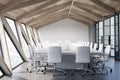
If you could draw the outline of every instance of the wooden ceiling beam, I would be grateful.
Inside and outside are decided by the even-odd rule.
[[[8,10],[10,11],[22,8],[31,6],[39,3],[48,2],[47,0],[29,0],[31,1],[27,1],[16,6]]]
[[[39,23],[37,27],[36,25],[35,28],[38,28],[36,29],[47,26],[48,25],[59,21],[63,19],[65,19],[65,17],[61,17],[50,21],[46,23],[41,25]],[[66,16],[67,16],[67,15],[66,14]]]
[[[31,25],[38,22],[38,21],[51,16],[61,13],[64,13],[68,11],[68,9],[66,8],[64,9],[61,11],[62,10],[58,10],[52,13],[49,13],[49,12],[39,16],[36,18],[31,19],[31,20],[26,23],[27,25]],[[44,18],[44,16],[45,16],[45,17]]]
[[[75,1],[74,3],[77,5],[81,6],[82,7],[86,8],[97,11],[105,13],[110,13],[110,11],[108,11],[102,8],[95,5],[91,5],[79,2]]]
[[[103,8],[110,12],[114,13],[115,11],[115,9],[113,7],[109,6],[101,1],[99,0],[90,0],[90,1]]]
[[[61,0],[50,0],[50,1],[35,8],[27,12],[26,12],[19,16],[17,18],[18,21],[28,16],[34,15],[34,14],[38,12],[42,9],[52,5],[60,1]]]
[[[35,26],[40,23],[43,24],[41,23],[45,23],[55,18],[60,17],[64,17],[62,16],[67,17],[64,15],[67,15],[67,12],[62,12],[58,14],[56,14],[54,15],[46,18],[46,16],[44,19],[38,20],[40,21],[30,26]]]
[[[90,14],[95,16],[96,18],[101,19],[103,18],[103,16],[95,12],[94,12],[91,10],[84,7],[80,6],[79,5],[74,3],[74,5],[80,9],[81,9],[86,12]]]
[[[87,25],[90,25],[90,23],[86,21],[82,20],[77,17],[70,15],[69,19],[70,18],[71,19],[79,22]]]
[[[0,13],[3,13],[1,14],[5,13],[17,5],[18,5],[23,2],[26,2],[23,0],[10,0],[10,1],[1,7],[0,8]]]
[[[70,1],[65,3],[64,3],[56,6],[56,5],[49,8],[44,9],[39,11],[38,13],[28,16],[29,17],[31,17],[37,15],[42,14],[45,16],[47,15],[44,15],[45,14],[49,13],[47,14],[52,13],[61,9],[65,8],[69,6],[71,2]]]
[[[112,0],[110,1],[120,2],[120,0]]]
[[[90,14],[86,12],[84,12],[74,9],[72,9],[72,12],[75,12],[79,14],[90,18],[94,20],[94,21],[101,20],[97,18],[99,17],[95,17],[95,16]]]
[[[89,24],[93,22],[93,21],[88,20],[87,18],[74,13],[72,13],[69,15],[75,18],[76,17],[78,19],[88,22]]]
[[[61,15],[55,15],[51,17],[45,19],[33,25],[32,26],[36,28],[37,27],[45,25],[48,25],[49,22],[53,22],[51,23],[56,22],[57,19],[61,19],[60,20],[67,17],[67,13],[61,13]]]
[[[91,18],[84,15],[81,15],[80,13],[72,11],[72,13],[73,13],[82,17],[88,20],[89,21],[93,22],[95,20]]]

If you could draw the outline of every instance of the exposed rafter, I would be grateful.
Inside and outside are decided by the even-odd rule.
[[[65,15],[67,15],[67,12],[61,12],[61,13],[54,15],[50,17],[48,17],[38,21],[38,22],[32,25],[32,26],[36,26],[38,23],[42,23],[40,24],[44,23],[48,22],[48,21],[53,19],[59,17],[65,16],[66,17]]]
[[[93,22],[87,19],[87,18],[74,13],[71,13],[70,16],[74,16],[74,18],[78,18],[77,19],[85,21],[89,23],[90,24]]]
[[[94,21],[101,20],[95,17],[95,16],[90,14],[86,12],[83,12],[75,9],[71,9],[73,10],[71,11],[81,15],[88,17],[94,20]]]
[[[115,9],[106,4],[99,0],[91,0],[92,2],[105,9],[110,12],[114,13],[115,11]]]
[[[59,10],[61,10],[68,7],[70,3],[71,2],[67,2],[63,4],[62,4],[52,7],[42,10],[38,13],[35,15],[43,14],[39,16],[41,16],[45,17],[47,15],[51,13],[55,12]],[[31,17],[32,17],[32,16],[31,15]]]
[[[81,23],[88,25],[90,25],[90,23],[81,19],[79,19],[79,18],[74,16],[70,14],[70,17],[69,18],[73,20],[75,20]]]
[[[58,10],[52,13],[49,13],[49,12],[42,15],[36,18],[34,18],[25,24],[30,25],[31,25],[38,22],[43,19],[48,17],[53,16],[57,14],[59,14],[67,12],[68,10],[66,7],[65,9],[61,11],[62,10]],[[45,16],[45,17],[44,18],[44,16]]]
[[[80,14],[76,12],[71,12],[78,16],[82,18],[86,19],[86,21],[93,22],[94,20],[90,18]]]
[[[69,15],[71,12],[73,5],[75,0],[72,0],[68,14],[68,18],[69,16]]]
[[[37,28],[44,25],[48,25],[48,23],[52,23],[51,22],[60,20],[67,17],[67,12],[65,13],[61,13],[61,15],[55,15],[51,17],[45,19],[33,25],[32,26],[36,28],[37,26]]]
[[[55,6],[45,9],[41,10],[37,13],[33,15],[31,15],[31,17],[36,15],[40,15],[40,13],[42,17],[43,15],[45,17],[47,14],[52,13],[56,11],[61,10],[68,7],[70,3],[71,2],[68,2]]]
[[[22,8],[26,7],[40,3],[47,2],[49,1],[43,0],[29,0],[31,1],[27,1],[18,5],[17,5],[14,7],[8,10],[10,11]],[[21,0],[21,1],[22,1],[23,0]]]
[[[50,1],[44,4],[43,4],[36,8],[29,11],[30,12],[25,12],[25,13],[17,17],[17,19],[18,21],[25,17],[33,15],[38,12],[42,9],[46,7],[50,6],[59,1],[61,0],[50,0]]]
[[[59,21],[63,19],[65,19],[64,15],[63,17],[58,18],[48,21],[48,22],[41,25],[37,24],[39,25],[34,28],[40,28],[45,26]],[[67,15],[66,14],[66,16],[67,16]]]
[[[74,2],[77,6],[78,5],[82,7],[86,8],[97,11],[105,13],[110,13],[110,11],[108,11],[100,7],[95,5],[91,5],[83,3],[77,2],[76,1]]]
[[[112,0],[110,1],[120,2],[120,0]]]
[[[1,7],[0,8],[0,13],[5,13],[17,5],[18,5],[23,2],[26,2],[23,0],[10,0],[10,1]]]
[[[96,18],[101,19],[103,18],[101,15],[95,12],[94,12],[91,10],[78,5],[79,4],[74,3],[74,5],[80,9],[81,9],[90,14],[95,16]]]

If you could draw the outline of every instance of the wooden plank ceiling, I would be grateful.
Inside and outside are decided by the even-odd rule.
[[[120,11],[120,0],[0,0],[0,14],[14,19],[18,21],[26,24],[33,27],[37,28],[42,27],[44,26],[60,20],[62,19],[69,18],[78,21],[87,25],[89,25],[93,24],[94,21],[98,21],[104,19],[104,17],[109,15],[113,15],[115,12]]]

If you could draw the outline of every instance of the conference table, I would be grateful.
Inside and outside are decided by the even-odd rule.
[[[75,63],[76,52],[74,51],[66,50],[62,50],[61,55],[62,53],[62,63],[58,63],[56,64],[56,68],[67,69],[75,69],[80,67],[80,63]],[[48,50],[47,48],[43,48],[39,49],[38,51],[36,51],[35,55],[47,56]],[[94,55],[104,56],[104,53],[102,52],[95,51],[91,51],[90,54],[91,56]],[[105,62],[104,61],[104,63],[105,63]]]

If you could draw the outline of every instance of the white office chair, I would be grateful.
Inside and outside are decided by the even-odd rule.
[[[54,64],[54,73],[56,70],[58,71],[62,71],[65,75],[65,71],[61,69],[57,69],[56,67],[57,62],[58,63],[61,63],[62,61],[61,48],[60,46],[51,46],[49,47],[48,48],[48,59],[47,57],[48,64]],[[55,75],[56,74],[54,74],[54,75]]]
[[[90,43],[88,42],[86,42],[86,46],[89,47]]]
[[[99,52],[103,52],[103,44],[99,44],[99,49],[98,50]]]
[[[31,73],[34,71],[38,72],[39,71],[43,72],[45,75],[45,72],[42,67],[45,67],[45,63],[47,63],[43,60],[45,59],[40,55],[35,55],[35,53],[34,53],[32,48],[29,44],[28,47],[30,55],[30,65],[31,65],[28,69],[27,67],[27,71],[29,71]],[[38,68],[39,68],[39,69],[38,70]]]
[[[94,45],[93,49],[96,50],[97,48],[97,43],[94,43]]]
[[[91,62],[90,57],[90,48],[88,47],[77,47],[76,54],[76,58],[75,62],[77,63],[81,63],[80,69],[83,70],[93,73],[93,71],[86,68],[84,68],[83,64],[89,64]]]
[[[99,46],[98,50],[95,50],[92,52],[97,54],[98,53],[102,53],[103,51],[103,44],[99,44]],[[102,56],[97,55],[93,55],[94,59],[96,56],[96,58],[100,58]]]
[[[103,61],[107,62],[108,61],[110,56],[111,46],[109,45],[107,45],[105,49],[105,53],[104,51],[105,55],[105,56],[100,58],[101,61],[103,62]],[[110,72],[112,72],[112,68],[105,66],[105,64],[102,65],[106,67],[103,68],[108,69],[106,68],[110,69]]]
[[[93,47],[93,42],[91,42],[90,45],[90,49],[94,48]]]
[[[100,57],[96,58],[93,63],[95,63],[95,65],[93,69],[94,69],[95,72],[95,69],[101,72],[102,74],[105,73],[105,69],[107,72],[107,68],[111,70],[109,71],[112,72],[112,68],[105,66],[105,61],[106,63],[109,59],[110,53],[111,48],[110,45],[107,45],[104,52],[105,55]]]

